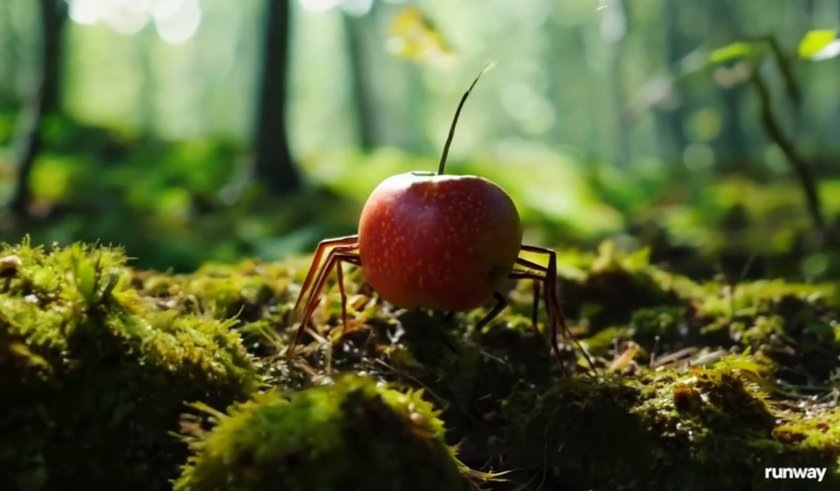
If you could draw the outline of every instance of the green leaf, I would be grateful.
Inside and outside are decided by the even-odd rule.
[[[709,61],[713,63],[722,63],[739,59],[752,55],[755,47],[753,43],[745,42],[736,42],[713,51],[709,56]]]
[[[799,56],[804,59],[827,59],[819,55],[836,40],[837,34],[837,30],[824,29],[826,30],[812,30],[807,32],[800,42],[798,49]],[[839,53],[835,52],[831,57],[835,56]]]

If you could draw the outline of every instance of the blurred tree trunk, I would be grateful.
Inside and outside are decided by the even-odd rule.
[[[623,83],[624,79],[623,72],[624,44],[629,27],[628,2],[624,0],[613,0],[604,11],[601,23],[601,36],[609,46],[609,90],[615,111],[616,163],[620,166],[626,166],[631,158],[629,126],[626,122],[625,111],[627,100]]]
[[[155,133],[157,118],[157,103],[155,94],[157,93],[157,83],[151,50],[157,36],[154,29],[146,28],[134,36],[139,42],[134,43],[135,54],[141,78],[141,82],[135,108],[139,127],[145,135],[151,135]]]
[[[423,73],[417,64],[405,64],[405,69],[407,73],[407,82],[404,89],[409,96],[403,98],[403,107],[405,118],[401,122],[407,130],[402,130],[401,146],[410,152],[421,154],[429,152],[433,153],[441,151],[445,140],[441,141],[431,139],[424,126],[430,119],[429,102],[429,92],[423,80]]]
[[[720,140],[724,159],[723,170],[728,171],[743,170],[750,161],[749,151],[747,145],[741,122],[741,109],[743,98],[744,86],[740,84],[729,88],[719,88],[718,92],[722,102],[724,111]]]
[[[289,147],[286,118],[286,98],[289,46],[290,0],[267,0],[267,8],[265,16],[264,53],[257,112],[255,151],[255,176],[267,189],[282,194],[300,189],[301,179],[294,165]]]
[[[12,48],[15,44],[15,34],[12,28],[11,21],[11,6],[9,2],[0,2],[0,63],[4,64],[8,67],[19,65],[16,59],[16,50]],[[0,70],[0,105],[4,105],[12,100],[15,89],[15,70]]]
[[[655,122],[659,139],[660,154],[665,162],[672,165],[682,162],[682,158],[687,142],[684,130],[684,117],[687,98],[681,84],[677,83],[672,86],[674,100],[672,107],[657,108],[655,112]],[[679,0],[666,0],[663,13],[664,17],[665,37],[665,58],[669,72],[674,79],[678,78],[680,73],[680,62],[687,52],[686,46],[687,42],[680,28],[680,21]]]
[[[723,107],[723,117],[721,133],[719,140],[723,157],[722,171],[745,171],[750,162],[750,153],[741,121],[743,95],[746,88],[745,84],[737,84],[731,87],[718,87],[717,91]],[[743,35],[740,31],[740,13],[737,9],[737,4],[732,4],[726,0],[717,0],[711,4],[710,18],[719,20],[725,39],[719,39],[719,46],[742,39]]]
[[[598,110],[599,115],[584,119],[587,121],[586,138],[586,149],[589,160],[599,160],[603,155],[602,151],[603,132],[601,119],[605,110]],[[581,76],[580,82],[587,86],[592,87],[597,86],[598,80],[598,76],[587,61],[585,57],[581,56],[578,61],[579,65],[575,70],[575,76]],[[573,41],[574,51],[581,53],[586,53],[586,41],[588,26],[583,24],[579,24],[574,27]]]
[[[378,140],[377,136],[375,116],[375,99],[373,94],[370,77],[371,71],[371,62],[367,47],[365,27],[366,18],[343,13],[342,16],[348,57],[352,101],[356,108],[357,120],[357,131],[360,147],[364,150],[368,150],[374,147]],[[375,2],[370,9],[377,7]]]
[[[67,4],[62,0],[39,0],[41,12],[40,20],[41,54],[39,80],[21,119],[21,124],[17,144],[17,163],[18,175],[9,206],[16,215],[25,216],[30,198],[29,179],[37,156],[41,148],[42,140],[41,130],[44,118],[60,109],[60,96],[63,53],[63,29],[66,19]]]

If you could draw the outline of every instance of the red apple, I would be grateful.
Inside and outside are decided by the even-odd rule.
[[[428,172],[411,172],[386,178],[370,195],[361,214],[358,235],[359,253],[366,280],[382,298],[400,307],[407,308],[421,307],[449,311],[461,311],[475,308],[486,302],[508,277],[520,250],[522,231],[518,213],[510,197],[496,184],[482,177],[445,175]]]
[[[295,305],[294,312],[302,315],[295,337],[286,354],[292,353],[316,307],[328,276],[337,267],[342,304],[342,323],[347,326],[346,298],[342,284],[342,263],[361,265],[367,281],[382,298],[402,308],[428,308],[447,311],[462,311],[474,309],[490,299],[509,277],[534,279],[542,284],[550,328],[552,350],[561,362],[557,335],[560,329],[569,334],[557,296],[555,252],[549,249],[521,244],[522,232],[519,215],[510,197],[496,184],[482,177],[445,175],[445,164],[461,109],[474,86],[489,65],[485,66],[462,97],[456,110],[443,151],[437,172],[412,172],[389,177],[377,186],[368,199],[360,217],[358,235],[323,240],[319,244]],[[518,257],[520,248],[547,256],[549,264],[545,267]],[[501,296],[497,304],[480,323],[485,323],[500,312],[506,302]],[[516,262],[528,268],[510,275]],[[535,323],[538,304],[535,300],[533,318]],[[593,366],[588,354],[583,350],[584,358]]]

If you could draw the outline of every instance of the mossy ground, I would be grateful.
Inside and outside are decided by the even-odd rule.
[[[453,449],[445,444],[443,425],[430,403],[422,399],[419,392],[404,392],[378,387],[369,379],[345,375],[331,385],[309,388],[284,396],[276,392],[268,392],[232,409],[229,415],[212,411],[217,419],[215,427],[204,435],[198,435],[192,445],[196,452],[174,489],[202,491],[218,489],[320,491],[339,489],[379,489],[459,491],[468,489],[467,481],[453,455]]]
[[[358,489],[393,489],[401,475],[412,485],[455,489],[467,482],[489,489],[807,489],[840,487],[840,288],[835,284],[797,284],[776,280],[689,279],[650,265],[644,251],[627,254],[606,243],[597,253],[565,252],[560,257],[561,295],[571,328],[596,361],[594,371],[568,346],[562,364],[552,358],[543,334],[531,329],[531,285],[511,285],[509,310],[480,331],[473,327],[484,311],[449,316],[434,312],[398,310],[379,302],[358,271],[346,273],[350,323],[342,333],[337,288],[328,288],[314,319],[320,332],[308,337],[296,357],[279,356],[292,338],[291,308],[308,263],[305,259],[272,264],[249,261],[234,266],[210,264],[187,276],[131,270],[118,249],[78,246],[45,250],[23,244],[0,252],[0,393],[6,410],[0,417],[0,489],[56,489],[71,483],[159,489],[171,487],[181,465],[180,489],[347,489],[334,483],[356,479]],[[764,480],[765,466],[828,468],[824,482]]]
[[[115,486],[126,489],[166,489],[188,451],[168,433],[176,429],[186,401],[201,401],[221,407],[248,397],[261,383],[257,360],[244,349],[239,335],[231,330],[232,321],[199,314],[184,315],[159,305],[132,287],[134,273],[125,266],[125,257],[119,249],[77,246],[47,250],[24,245],[3,248],[0,259],[3,277],[0,281],[0,398],[3,408],[0,419],[0,489],[65,489],[69,486]]]

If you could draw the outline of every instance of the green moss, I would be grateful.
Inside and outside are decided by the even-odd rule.
[[[40,249],[25,244],[15,247],[3,246],[0,261],[16,266],[3,269],[0,292],[0,394],[5,402],[0,422],[0,474],[11,489],[62,489],[68,486],[117,486],[123,488],[165,489],[186,455],[186,449],[169,434],[177,429],[185,401],[205,401],[221,407],[246,397],[258,387],[259,379],[253,359],[245,352],[238,335],[229,329],[230,323],[199,315],[182,315],[162,308],[132,288],[131,271],[125,267],[125,257],[120,249],[75,245],[65,248]]]
[[[785,413],[785,422],[774,428],[774,436],[781,441],[806,451],[810,450],[825,453],[830,457],[837,457],[840,453],[840,409],[836,407],[822,410],[819,418],[805,416],[802,412],[798,413],[790,412]],[[840,459],[837,464],[840,468]]]
[[[815,306],[830,307],[840,307],[840,291],[834,283],[812,284],[793,283],[780,280],[758,280],[751,282],[742,282],[732,286],[714,282],[707,284],[705,290],[706,295],[697,298],[698,311],[702,314],[716,316],[727,316],[750,315],[775,309],[783,309],[790,306],[787,302],[803,303]]]
[[[244,261],[236,265],[207,263],[192,274],[168,275],[152,272],[140,272],[134,277],[135,285],[143,294],[188,313],[204,313],[219,319],[234,317],[247,321],[265,318],[274,313],[271,309],[278,307],[278,300],[289,300],[290,270],[282,264],[269,264],[256,261]]]
[[[739,284],[731,288],[720,288],[721,295],[709,295],[695,299],[696,317],[706,323],[703,331],[708,334],[718,333],[717,340],[721,341],[721,334],[730,339],[732,343],[766,355],[780,366],[778,376],[789,383],[806,384],[826,381],[836,366],[840,350],[840,344],[836,336],[837,320],[840,316],[840,304],[837,300],[837,287],[832,284],[799,284],[780,281],[760,280],[753,282]]]
[[[590,336],[585,342],[595,354],[607,357],[619,355],[613,349],[617,341],[634,341],[642,346],[638,361],[645,362],[647,352],[658,357],[688,347],[736,350],[748,349],[773,361],[780,368],[775,375],[787,383],[801,385],[825,382],[836,367],[840,351],[840,293],[835,283],[814,284],[794,283],[781,280],[759,280],[732,284],[719,278],[699,283],[648,264],[645,250],[630,253],[620,252],[606,242],[596,255],[565,256],[571,266],[565,268],[563,298],[574,323],[589,329]]]
[[[726,358],[712,368],[697,368],[684,372],[660,371],[638,378],[570,378],[556,382],[543,393],[522,390],[515,392],[506,405],[507,435],[511,466],[528,469],[517,476],[522,482],[539,481],[548,489],[612,488],[619,485],[631,489],[810,489],[814,482],[781,482],[764,480],[764,468],[770,466],[827,467],[828,471],[824,485],[830,487],[840,485],[840,446],[837,431],[838,410],[823,411],[807,416],[793,416],[776,407],[754,381],[760,379],[761,369],[747,357]]]
[[[280,327],[287,325],[294,299],[290,290],[293,270],[285,263],[266,263],[254,260],[247,260],[235,265],[207,263],[193,273],[187,274],[170,275],[149,271],[138,272],[133,279],[134,285],[142,295],[148,297],[157,305],[183,314],[204,316],[226,322],[241,335],[250,353],[259,356],[273,355],[277,350],[277,344],[284,341],[278,336],[281,331]]]
[[[646,434],[638,419],[629,411],[638,396],[638,390],[615,379],[604,379],[594,383],[589,379],[567,378],[558,381],[543,392],[521,387],[507,400],[504,415],[507,422],[505,437],[506,460],[510,469],[524,469],[511,478],[517,483],[541,483],[543,489],[576,489],[609,488],[620,482],[632,488],[640,474],[638,468],[650,459],[641,449],[651,448],[651,437]]]
[[[684,334],[680,332],[683,326],[686,315],[683,308],[678,306],[659,306],[636,310],[632,315],[629,325],[633,339],[645,346],[652,346],[656,343],[677,343]]]
[[[582,255],[565,258],[566,264],[560,267],[562,299],[571,315],[585,319],[592,332],[621,323],[628,322],[634,312],[639,309],[661,305],[676,305],[684,290],[696,288],[691,281],[677,275],[670,275],[649,264],[649,250],[643,249],[630,253],[618,250],[609,240],[601,245],[597,255]]]
[[[208,264],[194,273],[175,275],[129,269],[120,249],[77,246],[46,251],[25,245],[0,251],[0,394],[8,411],[0,416],[0,489],[55,489],[75,484],[163,490],[182,468],[178,489],[462,489],[469,483],[448,442],[458,442],[458,457],[471,468],[511,471],[491,489],[768,489],[797,483],[763,480],[764,466],[827,466],[829,486],[840,487],[840,413],[837,409],[837,361],[840,354],[840,307],[837,286],[760,280],[732,285],[718,278],[697,282],[650,265],[646,251],[622,252],[607,243],[596,253],[560,254],[561,295],[573,332],[583,334],[600,376],[574,376],[577,356],[569,345],[555,361],[543,332],[531,328],[531,282],[522,282],[509,295],[511,307],[481,330],[473,328],[486,309],[456,315],[399,309],[373,300],[358,268],[347,268],[345,280],[350,299],[350,329],[339,337],[340,307],[332,276],[313,321],[322,338],[306,338],[299,355],[290,360],[276,356],[295,331],[288,315],[309,262]],[[419,395],[376,386],[370,378],[423,387],[441,409],[438,414]],[[196,408],[203,408],[218,423],[208,431],[197,421]],[[275,388],[229,409],[269,384]],[[172,436],[179,426],[190,447]]]
[[[196,452],[175,484],[175,490],[264,490],[273,489],[319,491],[342,489],[367,490],[466,490],[467,483],[451,448],[444,443],[443,424],[430,404],[423,400],[419,392],[405,393],[381,387],[364,378],[344,377],[333,385],[307,389],[286,395],[270,392],[233,408],[228,415],[214,412],[218,425],[190,445]]]

